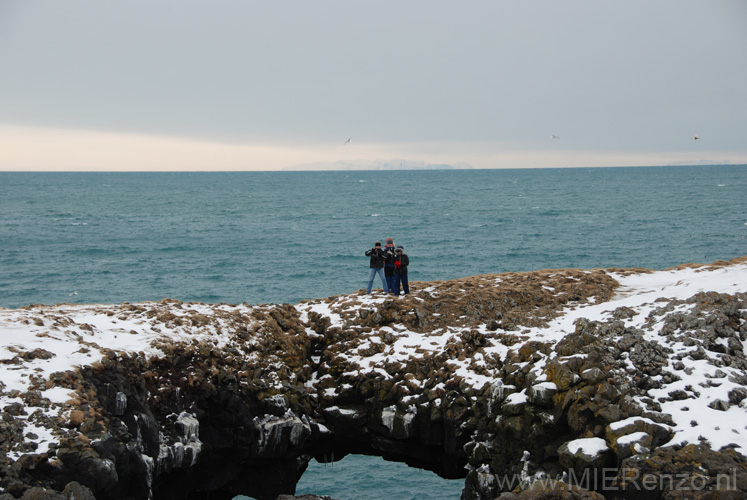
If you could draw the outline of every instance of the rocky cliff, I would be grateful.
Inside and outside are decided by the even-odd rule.
[[[413,284],[413,294],[403,298],[355,293],[288,305],[223,305],[191,304],[170,300],[141,304],[31,306],[14,310],[0,309],[0,450],[0,491],[16,498],[74,491],[104,499],[233,498],[237,493],[268,500],[293,490],[310,459],[339,459],[349,453],[375,454],[466,481],[462,499],[525,498],[744,498],[747,494],[747,358],[747,258],[704,266],[689,265],[665,271],[631,270],[556,270],[478,276],[459,280]]]

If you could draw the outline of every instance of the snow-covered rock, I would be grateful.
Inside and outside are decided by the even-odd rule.
[[[345,441],[423,465],[447,475],[458,475],[468,462],[477,481],[495,490],[500,474],[509,474],[526,449],[539,469],[558,461],[550,443],[565,443],[564,461],[585,460],[583,467],[598,467],[616,457],[631,462],[647,455],[679,454],[681,444],[719,453],[722,447],[747,448],[747,361],[743,350],[747,335],[747,259],[658,271],[632,270],[558,270],[478,276],[461,280],[412,285],[413,293],[400,300],[360,292],[288,305],[229,305],[187,304],[169,300],[140,304],[31,306],[14,310],[0,309],[0,404],[5,416],[0,425],[0,444],[8,460],[0,464],[0,487],[17,484],[21,494],[29,485],[24,467],[55,471],[41,485],[61,484],[60,475],[108,495],[146,498],[154,488],[185,488],[178,471],[221,471],[215,484],[240,484],[240,477],[279,467],[284,478],[296,477],[310,456],[332,454]],[[281,493],[282,486],[254,481],[257,496]],[[228,455],[236,466],[221,466]]]

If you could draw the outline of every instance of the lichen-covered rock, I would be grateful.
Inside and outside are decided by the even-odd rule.
[[[553,400],[558,391],[557,385],[553,382],[540,382],[529,387],[527,394],[527,399],[529,403],[539,406],[546,407],[551,407],[553,404]]]
[[[560,464],[567,469],[575,471],[580,474],[587,470],[597,471],[613,464],[613,456],[611,451],[604,439],[593,437],[591,438],[583,438],[564,443],[558,450]]]
[[[90,489],[74,481],[66,485],[62,492],[63,496],[68,500],[96,500],[93,494]]]
[[[653,447],[657,447],[670,441],[673,436],[673,430],[667,425],[658,423],[646,417],[632,417],[618,421],[607,426],[605,433],[607,442],[614,443],[618,442],[621,437],[637,433],[644,433],[652,438],[649,448]]]
[[[68,500],[68,498],[62,494],[54,491],[38,487],[32,487],[24,492],[24,493],[20,500]]]
[[[614,485],[615,490],[631,500],[662,499],[738,499],[747,498],[747,459],[733,450],[718,452],[702,445],[690,445],[677,449],[670,447],[660,448],[648,456],[633,456],[623,461],[620,468],[620,473]]]
[[[569,485],[561,481],[549,480],[533,482],[529,487],[518,493],[508,492],[502,494],[495,500],[605,500],[602,494],[585,489],[576,485]]]
[[[644,432],[636,432],[620,436],[612,443],[612,448],[615,453],[618,462],[620,462],[631,456],[641,454],[646,454],[650,452],[652,448],[652,444],[653,440],[652,436]]]
[[[506,416],[511,416],[520,415],[523,413],[526,406],[529,401],[525,390],[518,393],[511,393],[503,402],[501,409],[501,413]]]
[[[24,385],[8,389],[0,383],[0,458],[0,486],[18,498],[34,487],[53,492],[75,479],[101,500],[200,497],[229,498],[240,492],[263,500],[291,492],[310,459],[335,460],[356,451],[376,453],[454,478],[467,476],[463,499],[495,498],[504,492],[523,498],[595,498],[596,493],[558,483],[539,490],[540,479],[559,477],[564,467],[596,474],[623,461],[642,473],[652,460],[677,459],[676,468],[704,459],[719,469],[733,464],[738,478],[746,468],[741,454],[727,450],[697,457],[682,456],[679,440],[697,440],[702,425],[717,447],[741,441],[742,428],[732,418],[717,430],[711,422],[682,426],[682,405],[694,406],[693,414],[741,415],[747,396],[747,364],[742,343],[747,337],[747,296],[727,283],[725,291],[685,295],[687,279],[697,279],[697,272],[687,269],[654,275],[672,296],[654,297],[643,270],[556,270],[479,276],[453,281],[414,284],[412,295],[399,299],[355,293],[288,305],[205,305],[173,301],[113,306],[37,306],[10,312],[0,311],[0,328],[8,322],[45,342],[44,348],[1,346],[0,368],[20,373]],[[80,348],[68,356],[82,368],[52,373],[35,371],[46,362],[62,363],[54,343]],[[521,486],[507,488],[502,478],[520,477]],[[678,454],[669,455],[660,447],[666,443]],[[622,282],[625,295],[614,295]],[[745,265],[740,261],[716,269]]]

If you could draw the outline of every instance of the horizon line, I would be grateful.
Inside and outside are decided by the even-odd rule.
[[[293,168],[271,169],[222,170],[198,169],[172,170],[116,170],[99,169],[80,170],[72,169],[58,170],[46,169],[6,170],[0,169],[0,173],[266,173],[270,172],[283,173],[308,172],[313,173],[364,172],[399,172],[403,171],[416,172],[451,171],[475,171],[512,170],[557,170],[590,169],[635,168],[667,168],[690,167],[746,167],[747,163],[682,163],[684,164],[642,165],[610,165],[588,166],[542,166],[520,167],[502,167],[482,168],[478,167],[464,168],[393,168],[389,169],[373,168],[339,169],[297,169]]]

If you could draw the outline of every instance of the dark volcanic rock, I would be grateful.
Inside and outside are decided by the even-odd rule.
[[[374,454],[431,470],[446,478],[466,478],[462,499],[600,499],[610,481],[628,498],[682,498],[678,489],[634,490],[632,478],[680,473],[713,487],[732,473],[735,487],[718,498],[745,493],[746,458],[730,447],[718,452],[704,446],[679,446],[667,405],[697,405],[724,416],[745,406],[747,369],[742,342],[747,340],[747,296],[702,292],[686,300],[662,298],[645,309],[647,317],[634,307],[613,307],[584,319],[583,310],[611,299],[619,283],[605,271],[553,270],[486,276],[415,285],[412,295],[399,299],[352,294],[288,305],[236,306],[187,304],[176,301],[115,306],[96,313],[119,322],[108,334],[143,336],[142,350],[110,350],[86,339],[80,348],[99,357],[79,370],[56,373],[48,380],[31,374],[28,392],[0,392],[11,400],[0,419],[0,447],[7,457],[0,464],[0,486],[14,497],[122,500],[232,499],[240,493],[264,500],[292,494],[310,459],[338,460],[350,453]],[[81,337],[97,329],[63,308],[39,317],[22,318],[39,333]],[[15,368],[58,358],[51,350],[17,349],[4,363]],[[45,453],[37,452],[39,435],[23,428],[30,404],[41,410],[29,417],[54,434],[55,441]],[[595,478],[607,470],[605,482],[585,486],[563,477],[570,472]],[[55,387],[70,390],[70,402],[45,401],[44,391]],[[553,320],[573,309],[582,314],[555,332]],[[705,365],[709,368],[698,380],[682,382]],[[720,387],[721,392],[706,404],[701,396]],[[120,324],[137,325],[142,331],[120,332]],[[728,423],[736,437],[744,424]],[[708,498],[700,490],[691,498]]]
[[[517,494],[509,492],[503,493],[496,500],[604,500],[604,496],[577,486],[565,484],[559,481],[549,481],[545,483],[537,483],[533,484],[527,489]]]
[[[618,476],[615,487],[626,497],[632,500],[667,499],[740,499],[747,498],[747,459],[733,450],[717,452],[703,445],[689,445],[682,448],[660,448],[648,457],[632,457],[623,461],[620,470],[625,473]]]

